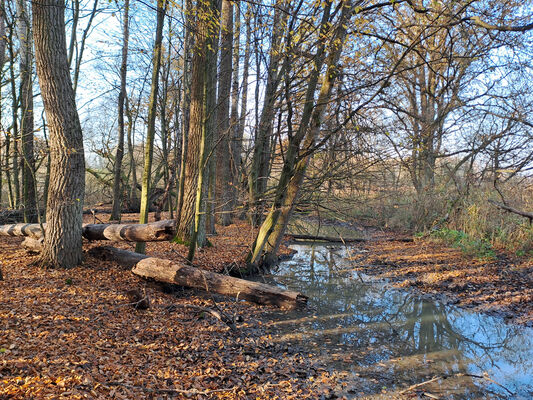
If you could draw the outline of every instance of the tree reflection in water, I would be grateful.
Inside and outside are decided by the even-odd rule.
[[[372,280],[353,271],[354,262],[346,260],[349,249],[341,247],[311,246],[294,246],[298,252],[293,259],[282,263],[276,271],[265,279],[310,295],[310,310],[272,314],[272,326],[277,332],[276,341],[295,343],[305,347],[311,346],[322,354],[325,364],[337,371],[350,371],[365,379],[367,390],[381,391],[383,386],[400,388],[438,376],[449,377],[436,382],[437,389],[448,398],[505,398],[511,395],[502,385],[514,393],[513,398],[530,398],[533,388],[533,329],[507,325],[498,319],[456,308],[436,301],[428,300],[419,294],[392,289],[385,283]],[[486,377],[481,379],[472,375],[483,376],[484,372]],[[376,380],[376,385],[367,384]]]

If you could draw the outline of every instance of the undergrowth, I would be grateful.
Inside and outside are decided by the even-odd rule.
[[[446,228],[442,228],[432,232],[430,236],[435,239],[440,240],[454,247],[460,248],[463,253],[470,256],[481,259],[495,259],[496,254],[489,240],[483,238],[481,239],[474,238],[462,231]]]

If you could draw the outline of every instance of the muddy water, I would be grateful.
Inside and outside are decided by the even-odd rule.
[[[453,399],[533,399],[533,329],[507,325],[500,319],[457,308],[412,292],[393,289],[385,282],[377,281],[353,271],[354,262],[347,260],[351,253],[362,250],[346,247],[294,245],[298,252],[291,260],[281,263],[279,267],[264,279],[282,286],[303,292],[310,297],[310,308],[302,311],[272,313],[269,318],[274,341],[285,343],[289,351],[313,351],[318,353],[325,368],[338,377],[339,384],[335,394],[349,398],[430,398]]]

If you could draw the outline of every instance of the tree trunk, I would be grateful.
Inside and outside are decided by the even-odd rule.
[[[17,10],[19,46],[20,68],[20,102],[22,115],[21,118],[21,130],[22,166],[23,194],[24,218],[24,222],[35,222],[37,219],[37,210],[35,184],[35,171],[33,134],[34,128],[33,105],[32,64],[32,37],[28,14],[23,0],[16,0]]]
[[[216,109],[217,72],[218,44],[219,29],[210,36],[211,48],[208,49],[207,60],[206,65],[207,69],[206,82],[206,111],[211,109],[211,112],[206,112],[206,134],[207,164],[204,171],[205,175],[204,180],[206,184],[206,195],[203,207],[202,220],[199,225],[204,228],[198,239],[199,244],[204,245],[207,240],[206,234],[216,234],[215,225],[216,195],[216,158],[217,120],[217,114],[212,111]]]
[[[150,180],[153,156],[153,147],[155,135],[155,125],[157,102],[157,98],[159,79],[159,72],[161,63],[162,41],[165,12],[167,5],[167,0],[158,0],[156,34],[154,48],[152,78],[151,90],[149,103],[148,124],[145,148],[145,155],[141,197],[140,218],[139,222],[142,224],[147,223],[148,219]],[[143,254],[145,250],[145,243],[139,242],[136,247],[136,251]]]
[[[11,199],[11,208],[20,208],[20,192],[19,169],[19,143],[20,141],[18,125],[18,116],[19,98],[16,87],[15,63],[16,57],[15,58],[14,40],[8,41],[9,46],[10,64],[9,68],[10,72],[10,77],[12,105],[12,124],[10,138],[12,142],[12,179],[13,189]],[[14,29],[13,24],[10,24],[9,29],[9,37],[14,38]]]
[[[188,141],[190,114],[191,92],[191,63],[192,49],[194,42],[194,38],[191,31],[194,21],[193,15],[190,13],[186,13],[185,34],[183,49],[183,69],[182,74],[183,90],[183,94],[181,106],[182,114],[181,150],[180,171],[178,180],[177,191],[176,220],[181,222],[181,216],[182,212],[185,187],[185,178],[186,166],[188,155]],[[192,0],[186,0],[184,5],[186,10],[192,10]]]
[[[3,74],[2,74],[5,58],[6,43],[7,41],[5,25],[4,0],[0,0],[0,80],[3,80]],[[2,146],[0,146],[0,208],[2,205],[3,179],[3,164],[5,164],[4,159],[2,153]],[[9,141],[7,136],[5,136],[4,144],[7,148]],[[2,120],[1,114],[2,114],[0,109],[0,126],[2,126],[1,120]],[[0,104],[2,100],[2,95],[0,91]],[[8,157],[7,151],[4,156]],[[6,169],[7,176],[10,175]],[[1,276],[1,270],[0,273]]]
[[[351,0],[346,0],[341,15],[327,49],[326,42],[330,29],[330,20],[331,1],[327,2],[322,19],[319,49],[315,58],[315,65],[309,81],[304,109],[298,130],[291,138],[276,192],[276,196],[271,210],[260,229],[249,258],[250,264],[256,264],[263,257],[262,252],[266,247],[266,253],[263,259],[268,265],[275,260],[276,252],[280,244],[300,189],[316,138],[319,132],[322,118],[329,101],[334,83],[337,76],[337,64],[343,48],[348,21],[352,13]],[[327,60],[327,69],[322,79],[322,86],[316,104],[314,98],[320,74],[325,59],[326,49],[329,53]],[[299,154],[302,141],[304,142],[302,151],[303,155]]]
[[[128,120],[128,129],[127,129],[129,161],[132,180],[131,185],[129,192],[129,209],[140,209],[140,205],[139,200],[137,196],[137,186],[138,184],[137,179],[137,175],[135,159],[134,152],[134,119],[131,111],[129,107],[129,102],[127,98],[125,100],[125,107]]]
[[[205,221],[206,204],[205,197],[208,177],[207,158],[212,147],[213,137],[213,120],[209,106],[213,106],[214,86],[215,80],[208,74],[216,69],[216,41],[218,37],[218,24],[212,22],[217,21],[219,12],[215,0],[201,5],[198,29],[203,39],[198,41],[197,53],[193,59],[193,83],[196,76],[195,73],[204,75],[193,86],[191,97],[193,103],[197,102],[200,109],[193,114],[193,110],[191,106],[190,137],[198,138],[197,171],[196,193],[194,207],[194,219],[189,249],[188,260],[193,261],[196,245],[203,246],[206,239]],[[198,83],[203,86],[194,86]]]
[[[215,12],[211,2],[198,1],[195,7],[196,31],[196,40],[194,46],[192,63],[189,119],[188,146],[183,179],[181,206],[178,223],[177,236],[183,242],[191,244],[194,230],[194,222],[196,213],[197,195],[203,193],[198,188],[198,183],[203,181],[203,177],[198,176],[204,172],[200,168],[202,164],[202,158],[205,153],[206,126],[205,105],[207,49],[208,38],[210,34],[210,25],[216,18]]]
[[[219,80],[217,108],[217,129],[218,133],[216,178],[216,193],[217,209],[222,212],[221,216],[219,220],[222,225],[228,225],[232,222],[231,207],[232,190],[231,173],[230,124],[230,107],[232,64],[233,30],[233,3],[229,0],[222,0],[221,23],[220,59]]]
[[[239,182],[240,178],[241,150],[239,135],[239,113],[238,109],[239,93],[240,36],[241,23],[240,18],[240,3],[236,2],[235,6],[234,17],[233,60],[233,67],[231,98],[231,109],[229,129],[231,133],[230,152],[230,179],[231,183],[229,187],[229,209],[234,211],[237,204]]]
[[[263,196],[267,186],[268,176],[268,172],[271,154],[269,153],[272,130],[272,126],[275,110],[274,104],[277,97],[276,93],[280,80],[279,69],[279,65],[281,58],[281,42],[288,18],[288,13],[282,11],[286,4],[286,0],[277,0],[275,10],[273,25],[268,73],[265,95],[253,152],[252,163],[249,180],[249,202],[252,209],[252,222],[256,224],[260,223],[263,214],[264,202]]]
[[[241,188],[242,192],[246,193],[246,184],[242,157],[243,149],[243,141],[247,112],[248,90],[248,83],[250,60],[251,34],[251,6],[247,4],[247,10],[245,19],[246,31],[246,38],[243,65],[243,70],[241,90],[241,99],[240,114],[237,126],[237,134],[235,140],[235,162],[236,174],[234,184],[236,188]],[[245,213],[241,213],[241,217],[243,217]]]
[[[120,90],[118,98],[118,140],[114,166],[113,199],[112,212],[110,218],[112,220],[120,220],[123,195],[123,189],[121,179],[123,155],[124,153],[124,137],[125,133],[124,114],[124,106],[126,94],[128,49],[129,37],[129,0],[125,0],[124,6],[123,27],[123,35],[122,58],[120,72]]]
[[[50,129],[50,141],[51,163],[49,195],[47,205],[47,223],[43,251],[39,262],[46,266],[72,267],[82,262],[82,209],[84,197],[85,177],[85,168],[82,131],[76,107],[68,65],[65,34],[64,7],[63,0],[33,0],[33,21],[35,45],[35,57],[41,93]]]

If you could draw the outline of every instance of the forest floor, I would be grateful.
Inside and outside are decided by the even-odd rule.
[[[179,398],[212,399],[308,399],[335,398],[343,379],[327,369],[319,355],[271,340],[271,332],[262,315],[271,308],[182,288],[171,288],[142,280],[116,264],[93,258],[87,251],[96,243],[85,242],[85,263],[70,270],[43,270],[31,264],[38,258],[19,247],[22,239],[2,237],[0,241],[0,261],[4,276],[0,284],[0,399],[140,399]],[[503,258],[490,262],[481,262],[464,257],[459,251],[434,242],[420,241],[409,243],[379,241],[390,234],[373,235],[376,240],[358,245],[368,250],[364,268],[365,273],[393,280],[401,287],[412,287],[429,293],[448,296],[460,305],[497,313],[517,323],[530,324],[533,319],[533,267],[529,261]],[[221,271],[229,264],[242,262],[254,237],[254,231],[243,222],[227,227],[217,227],[219,235],[210,238],[213,246],[198,250],[195,264],[208,270]],[[185,246],[173,243],[149,243],[147,254],[181,261],[186,254]],[[237,330],[233,331],[221,322],[189,306],[217,307],[238,318]],[[146,311],[132,308],[126,292],[136,288],[149,296],[151,305]],[[122,220],[134,222],[137,216],[131,213]],[[110,243],[119,247],[133,249],[131,244]],[[94,222],[91,216],[86,216],[86,222]],[[107,216],[97,215],[105,223]]]
[[[385,241],[376,241],[361,245],[367,252],[356,255],[354,259],[363,257],[365,262],[359,262],[355,269],[379,279],[386,279],[392,282],[395,287],[414,289],[445,302],[504,318],[507,322],[533,327],[533,260],[529,257],[518,257],[499,251],[493,259],[477,259],[463,254],[460,249],[451,247],[431,239],[417,239],[413,242]]]

